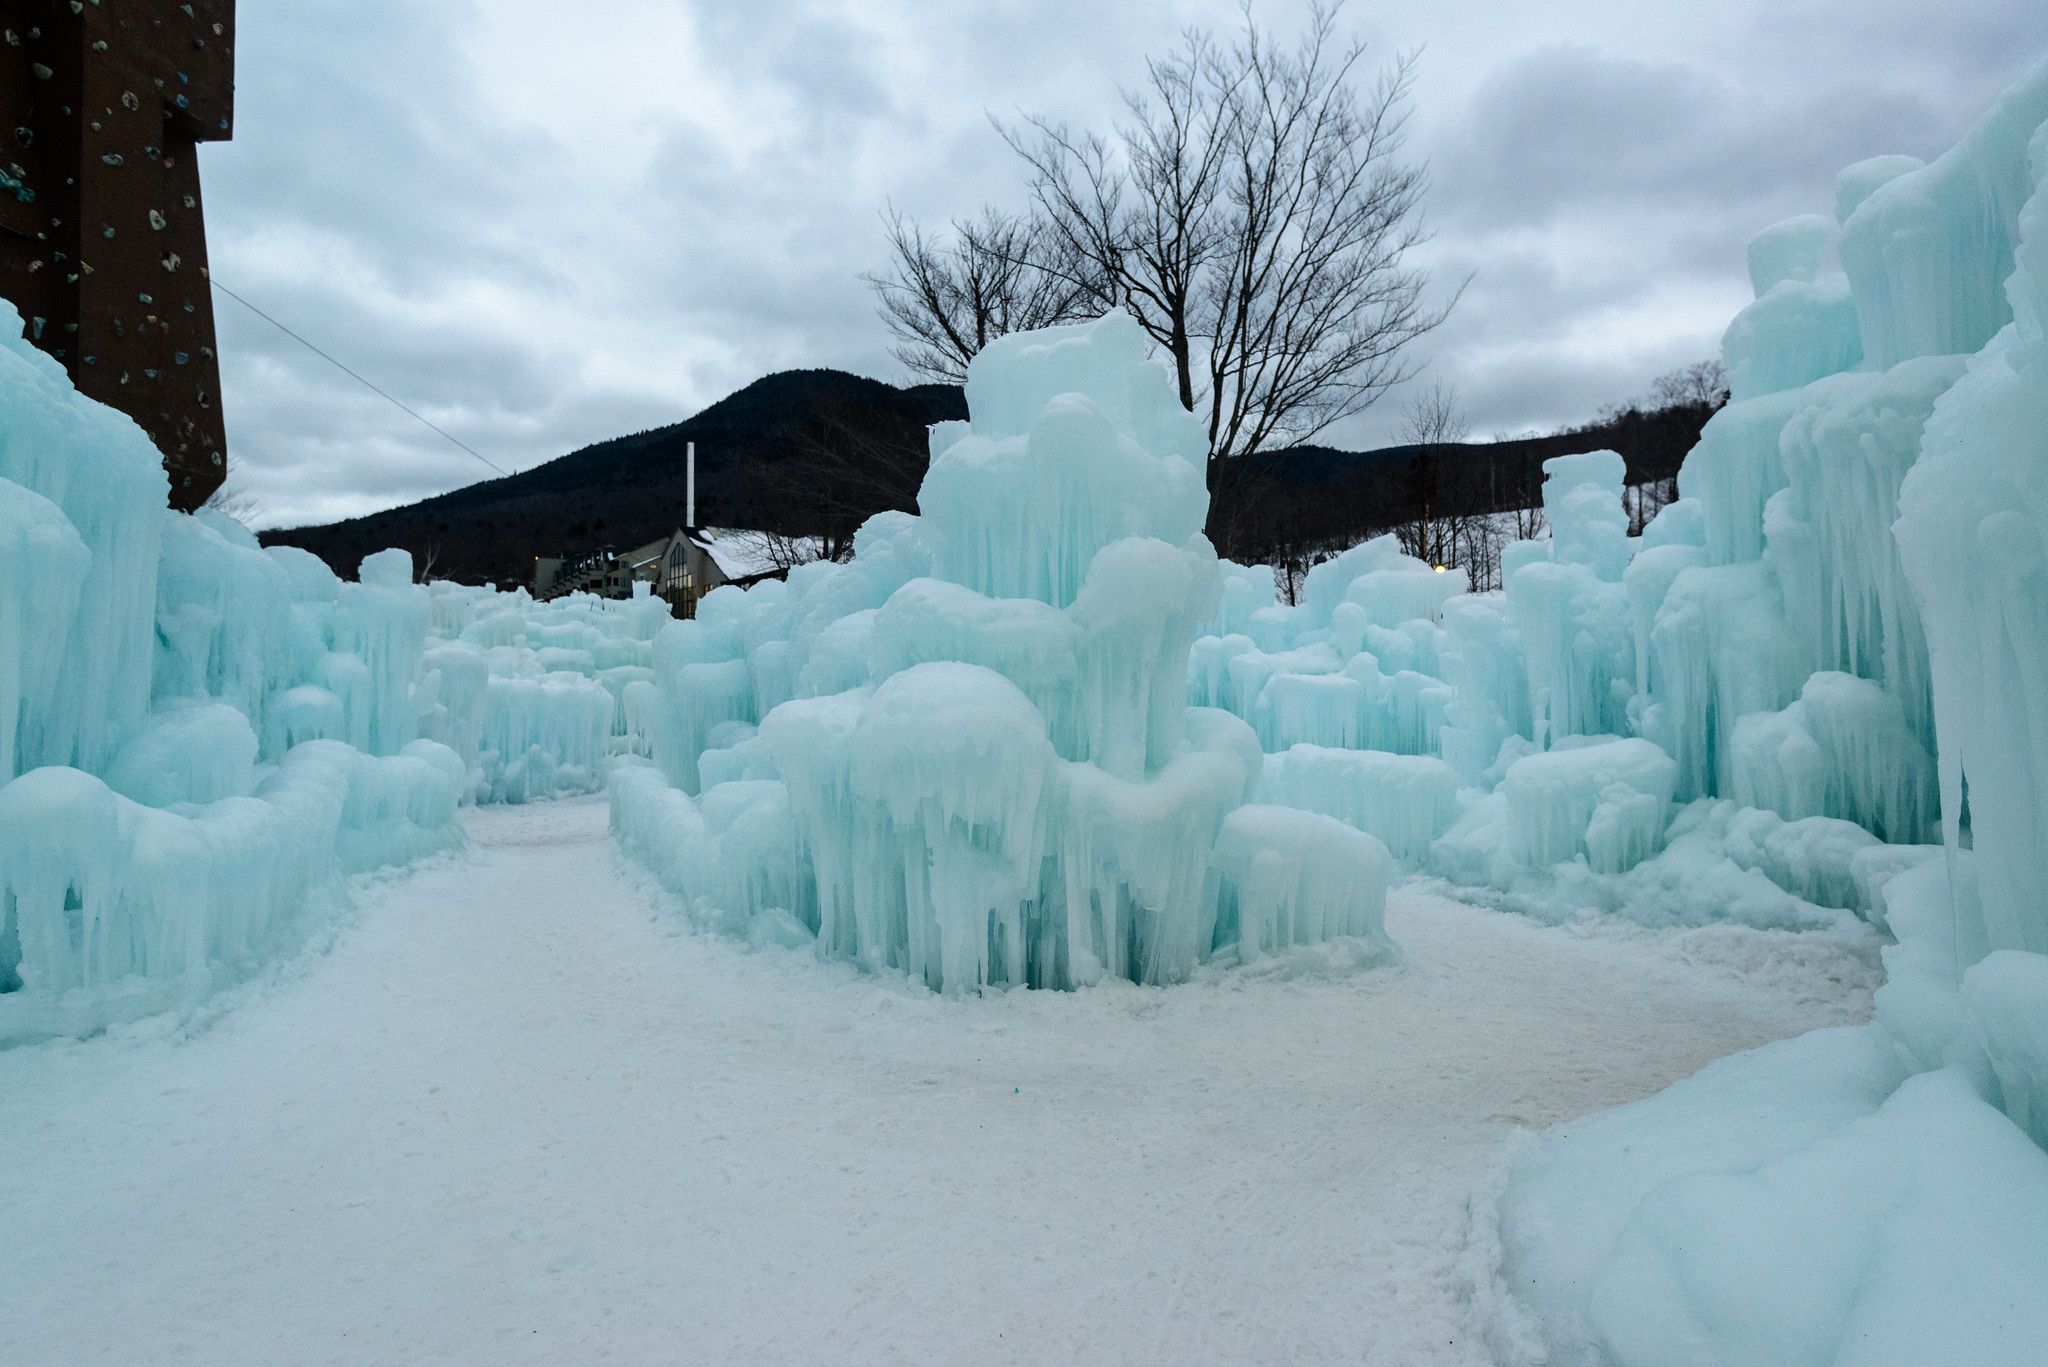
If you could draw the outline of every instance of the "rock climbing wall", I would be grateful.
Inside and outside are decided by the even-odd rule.
[[[226,456],[196,146],[233,133],[233,0],[105,0],[0,0],[0,296],[18,305],[33,343],[63,363],[78,390],[133,417],[164,455],[172,506],[190,511],[224,481]]]

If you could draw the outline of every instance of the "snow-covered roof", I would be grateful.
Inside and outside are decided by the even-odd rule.
[[[736,581],[778,572],[782,568],[769,553],[767,538],[759,533],[737,529],[707,527],[686,531],[686,535],[709,556],[728,580]]]

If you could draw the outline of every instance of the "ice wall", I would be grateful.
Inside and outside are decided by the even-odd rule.
[[[13,739],[0,758],[0,778],[50,764],[103,768],[123,738],[139,727],[149,704],[153,641],[155,570],[168,487],[159,455],[124,414],[80,400],[58,363],[23,339],[18,313],[0,302],[0,478],[8,495],[1,508],[0,629],[21,633],[0,640],[0,733]]]
[[[1749,244],[1749,267],[1757,299],[1732,322],[1723,339],[1722,350],[1732,398],[1739,401],[1797,388],[1820,378],[1854,368],[1863,358],[1857,312],[1846,277],[1821,273],[1835,236],[1834,225],[1820,215],[1804,215],[1767,228]]]
[[[1959,146],[1926,167],[1894,157],[1849,168],[1837,183],[1844,226],[1839,246],[1860,324],[1864,370],[1729,406],[1689,461],[1681,486],[1705,513],[1699,560],[1668,577],[1639,563],[1628,572],[1654,638],[1639,718],[1658,728],[1694,786],[1733,780],[1720,847],[1759,846],[1772,878],[1857,909],[1894,936],[1870,1026],[1815,1034],[1722,1061],[1658,1097],[1554,1130],[1523,1149],[1478,1233],[1500,1251],[1490,1292],[1494,1346],[1503,1358],[1557,1363],[2038,1361],[2048,1359],[2048,938],[2048,756],[2040,724],[2048,709],[2048,243],[2048,62],[2017,85]],[[1688,708],[1730,670],[1758,679],[1749,710]],[[1747,619],[1760,651],[1731,661],[1727,625]],[[1897,843],[1928,839],[1938,813],[1944,849]]]
[[[1631,543],[1620,503],[1621,458],[1596,452],[1546,466],[1547,539],[1505,549],[1502,593],[1443,597],[1388,616],[1367,581],[1423,583],[1385,542],[1316,566],[1295,605],[1260,600],[1254,574],[1190,650],[1189,700],[1242,715],[1270,753],[1260,795],[1376,830],[1407,865],[1484,889],[1487,902],[1563,922],[1600,908],[1655,927],[1730,921],[1891,937],[1875,1023],[1728,1060],[1664,1096],[1547,1134],[1517,1160],[1497,1209],[1493,1330],[1502,1358],[1559,1363],[2025,1361],[2048,1358],[2048,1267],[2036,1227],[2048,1205],[2048,912],[2048,691],[2048,64],[2039,65],[1956,148],[1931,164],[1890,156],[1847,167],[1834,183],[1835,221],[1811,214],[1764,229],[1748,256],[1756,296],[1723,338],[1733,400],[1709,422],[1679,476],[1680,497]]]
[[[469,791],[480,801],[518,803],[537,798],[595,791],[603,785],[610,755],[651,753],[654,745],[649,710],[634,703],[634,688],[648,689],[655,677],[654,637],[671,619],[670,606],[641,587],[634,598],[610,601],[582,593],[538,603],[525,592],[437,583],[428,588],[433,622],[426,635],[415,709],[421,735],[446,743],[462,757],[469,772]]]
[[[1990,947],[2048,952],[2048,652],[2048,363],[2048,194],[2037,188],[2048,183],[2048,68],[2026,89],[2007,97],[1990,122],[2000,160],[1992,183],[2004,187],[2016,111],[2042,109],[2027,148],[2035,192],[2017,216],[2018,245],[2004,286],[2012,318],[1977,356],[1928,422],[1922,457],[1904,479],[1897,532],[1908,576],[1924,602],[1940,753],[1943,820],[1949,845],[1960,845],[1966,810]],[[1943,171],[1945,158],[1917,175]]]
[[[2037,71],[2011,88],[1962,141],[1928,166],[1893,176],[1871,190],[1845,219],[1839,247],[1841,262],[1853,287],[1864,353],[1873,368],[1883,370],[1915,357],[1978,353],[2013,316],[2007,283],[2020,233],[2019,214],[2035,191],[2028,144],[2048,114],[2048,86]]]
[[[304,552],[266,551],[232,518],[166,512],[161,456],[129,419],[77,395],[56,363],[18,338],[18,318],[7,309],[0,330],[0,874],[0,1044],[94,1029],[120,1019],[187,1005],[295,944],[343,895],[342,876],[459,843],[454,811],[466,777],[458,755],[418,736],[414,691],[427,627],[427,599],[402,552],[370,558],[359,584],[344,584]]]
[[[1303,727],[1407,729],[1426,746],[1431,704],[1373,667],[1343,677],[1337,699],[1264,696],[1255,664],[1213,660],[1219,707],[1188,705],[1191,647],[1207,625],[1268,631],[1274,647],[1316,650],[1336,619],[1356,662],[1371,631],[1406,662],[1436,664],[1435,608],[1461,585],[1380,545],[1354,555],[1352,578],[1316,577],[1313,615],[1275,629],[1258,620],[1271,573],[1221,566],[1205,538],[1204,436],[1128,316],[1115,312],[1094,323],[1004,337],[975,359],[967,387],[971,420],[936,426],[918,517],[883,513],[861,528],[850,563],[801,566],[784,582],[712,592],[694,620],[666,625],[652,641],[653,689],[629,695],[648,718],[655,767],[621,770],[612,787],[615,831],[706,924],[908,974],[947,992],[997,985],[1080,986],[1105,978],[1176,982],[1219,953],[1250,957],[1335,936],[1357,937],[1379,956],[1392,951],[1379,924],[1391,862],[1378,838],[1329,818],[1289,808],[1250,808],[1264,757],[1250,715],[1272,736]]]
[[[1468,587],[1464,570],[1438,570],[1402,553],[1390,535],[1349,550],[1309,570],[1299,605],[1285,609],[1272,601],[1272,575],[1264,566],[1248,572],[1231,566],[1226,591],[1237,595],[1216,624],[1237,628],[1223,635],[1208,634],[1191,646],[1185,694],[1192,705],[1222,708],[1249,722],[1267,753],[1278,754],[1300,744],[1416,755],[1435,753],[1453,694],[1444,677],[1444,606]]]

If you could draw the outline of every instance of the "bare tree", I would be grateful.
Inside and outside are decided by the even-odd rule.
[[[261,501],[239,484],[224,482],[211,493],[200,507],[204,510],[222,513],[240,522],[245,526],[251,526],[265,514]]]
[[[774,531],[742,530],[726,533],[727,537],[745,554],[757,562],[771,566],[777,576],[786,576],[791,569],[826,557],[827,547],[825,537],[790,535]]]
[[[823,405],[793,436],[790,455],[755,466],[748,474],[762,506],[780,510],[781,525],[768,530],[792,544],[814,538],[817,543],[815,554],[806,550],[804,558],[842,561],[851,556],[854,533],[867,518],[883,510],[913,511],[929,459],[926,433],[920,428],[881,421],[844,402]]]
[[[1439,380],[1413,397],[1405,410],[1402,432],[1406,444],[1416,449],[1407,469],[1408,492],[1419,516],[1400,531],[1404,551],[1432,565],[1456,565],[1455,515],[1460,511],[1471,511],[1471,498],[1448,498],[1446,462],[1455,462],[1455,449],[1469,433],[1469,425],[1462,415],[1456,390]]]
[[[1725,368],[1720,361],[1709,359],[1669,372],[1653,381],[1649,397],[1649,405],[1658,409],[1699,407],[1710,411],[1717,410],[1728,402],[1730,394]]]
[[[1648,396],[1603,411],[1603,416],[1624,432],[1669,428],[1676,422],[1691,434],[1729,401],[1730,393],[1723,364],[1711,358],[1676,369],[1653,380]],[[1630,459],[1629,481],[1623,503],[1629,507],[1630,535],[1639,535],[1660,511],[1677,497],[1677,471],[1692,440],[1655,442],[1662,457],[1649,454],[1651,442],[1637,439],[1624,454]]]
[[[887,271],[861,277],[876,291],[884,321],[898,340],[891,353],[911,372],[928,381],[962,383],[972,357],[999,335],[1071,321],[1099,312],[1100,288],[1091,283],[1085,267],[1052,259],[1057,246],[1042,220],[985,207],[979,219],[954,221],[951,243],[927,234],[915,221],[891,210],[886,218],[893,261]]]
[[[1237,501],[1260,453],[1308,441],[1336,421],[1357,414],[1409,374],[1402,349],[1443,322],[1450,308],[1424,305],[1425,275],[1403,264],[1407,251],[1425,239],[1420,210],[1427,175],[1401,157],[1414,59],[1399,57],[1364,91],[1355,84],[1364,46],[1337,35],[1338,3],[1313,6],[1307,33],[1288,50],[1259,28],[1246,5],[1241,38],[1226,49],[1205,32],[1189,30],[1175,54],[1149,63],[1147,88],[1124,96],[1128,118],[1108,137],[1037,117],[1002,132],[1030,167],[1037,204],[1053,241],[1051,263],[1070,263],[1067,284],[1127,309],[1161,348],[1175,372],[1182,402],[1208,420],[1212,538],[1240,512]]]

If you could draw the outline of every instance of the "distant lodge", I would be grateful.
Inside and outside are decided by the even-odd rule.
[[[607,598],[630,598],[637,583],[651,584],[650,592],[668,601],[678,617],[694,617],[696,602],[712,589],[727,584],[747,586],[775,573],[773,566],[765,566],[731,534],[700,528],[678,528],[666,537],[628,551],[604,547],[580,558],[537,557],[531,591],[537,600],[548,600],[580,591]]]

